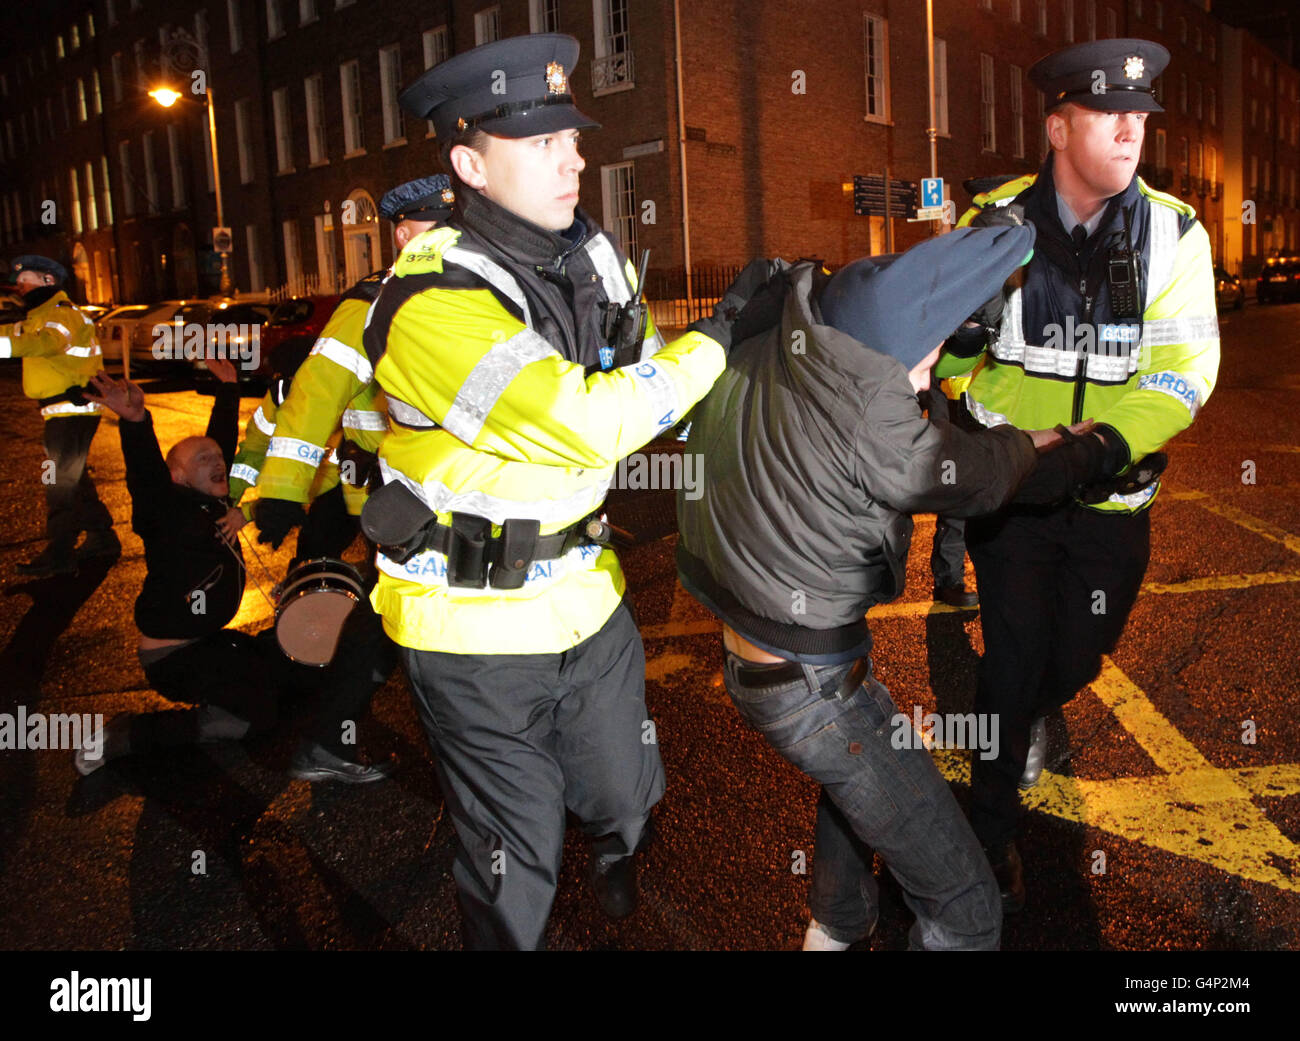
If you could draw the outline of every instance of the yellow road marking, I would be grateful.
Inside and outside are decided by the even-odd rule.
[[[1279,543],[1292,552],[1300,554],[1300,537],[1226,503],[1222,503],[1203,492],[1195,490],[1168,490],[1170,497],[1176,500],[1193,502],[1202,508],[1222,516],[1241,527],[1263,537]]]

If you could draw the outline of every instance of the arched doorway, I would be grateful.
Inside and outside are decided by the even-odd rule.
[[[382,266],[380,250],[379,217],[373,198],[363,189],[358,189],[349,194],[342,211],[342,225],[347,283],[352,284]]]
[[[198,278],[196,257],[192,231],[182,222],[174,228],[173,239],[172,262],[177,294],[184,298],[194,297],[198,295]]]
[[[92,289],[89,259],[87,252],[83,244],[78,242],[73,247],[73,275],[82,299],[89,302]]]

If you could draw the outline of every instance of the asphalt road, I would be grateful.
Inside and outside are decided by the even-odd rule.
[[[1172,446],[1168,479],[1154,513],[1152,566],[1125,636],[1103,675],[1053,722],[1048,773],[1030,796],[1023,844],[1030,908],[1005,923],[1005,949],[1288,949],[1300,946],[1300,733],[1295,724],[1300,634],[1300,305],[1252,306],[1222,322],[1224,359],[1217,390],[1193,428]],[[446,949],[460,945],[451,869],[455,840],[403,678],[382,689],[360,731],[363,755],[400,763],[393,781],[356,789],[289,780],[284,770],[295,743],[293,717],[264,739],[123,761],[82,780],[64,750],[0,750],[0,949]],[[649,698],[670,783],[658,811],[658,841],[642,865],[642,907],[623,923],[604,920],[585,886],[585,841],[571,829],[547,941],[559,949],[794,949],[803,935],[808,877],[792,871],[799,850],[811,855],[815,787],[740,723],[722,688],[717,624],[675,586],[670,496],[644,493],[614,499],[616,518],[643,538],[623,556],[646,642]],[[129,508],[115,419],[105,418],[90,454],[95,480],[125,542],[122,560],[69,578],[24,582],[13,569],[42,545],[40,420],[19,389],[17,364],[5,363],[0,376],[0,689],[0,711],[113,713],[161,706],[135,658],[131,608],[144,572],[141,542],[129,532]],[[936,607],[929,599],[928,557],[933,518],[919,517],[904,597],[873,613],[877,672],[903,710],[964,711],[971,702],[981,637],[977,614]],[[163,445],[203,429],[211,399],[164,390],[149,396]],[[874,949],[904,948],[911,916],[890,885]],[[251,586],[235,624],[253,632],[272,619],[269,603]],[[936,753],[964,801],[962,753]],[[290,555],[287,546],[264,561],[278,579]]]

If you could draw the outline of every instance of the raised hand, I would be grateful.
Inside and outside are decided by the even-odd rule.
[[[138,385],[128,380],[115,380],[102,371],[91,378],[84,395],[87,399],[108,407],[123,419],[132,422],[142,421],[146,413],[144,393]]]

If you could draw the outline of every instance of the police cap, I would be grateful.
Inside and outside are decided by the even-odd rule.
[[[392,188],[381,197],[379,204],[380,215],[394,224],[405,220],[432,221],[443,222],[450,216],[455,197],[449,177],[443,173],[413,180]]]
[[[1162,73],[1171,58],[1167,49],[1156,43],[1139,39],[1107,39],[1081,43],[1049,54],[1034,64],[1027,73],[1032,83],[1045,94],[1045,107],[1049,111],[1059,105],[1070,102],[1095,110],[1111,112],[1164,112],[1153,94],[1152,81]]]
[[[61,264],[49,258],[39,255],[23,255],[16,258],[11,265],[11,272],[15,278],[24,271],[32,271],[42,274],[48,274],[53,276],[57,285],[63,285],[67,280],[68,272]]]
[[[399,94],[400,107],[415,117],[432,120],[437,137],[444,141],[458,133],[473,129],[508,138],[519,138],[577,128],[596,128],[600,125],[579,111],[574,104],[568,81],[579,55],[579,42],[568,34],[544,33],[502,39],[466,51],[432,67]]]

